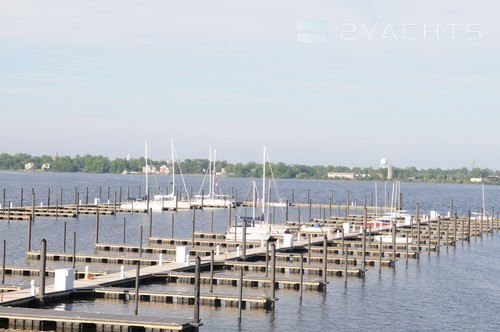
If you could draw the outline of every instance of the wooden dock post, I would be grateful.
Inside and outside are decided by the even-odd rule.
[[[419,203],[417,203],[416,209],[416,213],[417,231],[417,252],[419,258],[420,254],[419,256],[421,250],[420,245],[420,239],[421,241],[420,232],[420,227],[419,210]]]
[[[27,245],[27,253],[31,251],[31,246],[32,228],[32,215],[30,215],[30,217],[28,221],[28,228]]]
[[[73,249],[72,264],[72,268],[75,269],[76,263],[76,240],[77,236],[76,232],[73,232]]]
[[[276,299],[276,246],[273,242],[271,245],[271,255],[272,261],[271,268],[272,266],[271,281],[271,297],[272,305],[274,306]]]
[[[467,241],[470,242],[471,230],[471,211],[468,211],[467,219],[468,229]]]
[[[96,212],[96,216],[95,233],[95,244],[98,244],[99,242],[99,222],[100,224],[99,215],[99,211]]]
[[[213,293],[214,274],[214,250],[211,250],[211,254],[210,269],[210,293]]]
[[[198,327],[200,323],[200,282],[201,276],[200,278],[201,270],[201,258],[198,256],[196,256],[195,263],[195,277],[194,298],[194,321],[195,327]]]
[[[324,235],[323,238],[323,281],[325,289],[326,291],[327,277],[328,257],[328,240],[327,235]]]
[[[243,221],[242,234],[242,246],[243,244],[242,253],[242,259],[245,260],[246,260],[246,247],[247,243],[246,238],[246,228],[247,224],[246,220]]]
[[[269,242],[270,241],[266,240],[266,269],[265,267],[266,275],[266,279],[269,275]]]
[[[24,196],[24,192],[23,188],[21,188],[20,201],[20,207],[23,207]]]
[[[308,220],[310,221],[312,217],[312,200],[308,198]],[[309,189],[308,191],[308,196],[309,194]]]
[[[126,219],[124,216],[123,223],[123,244],[126,244]]]
[[[153,233],[152,231],[153,225],[153,217],[152,208],[149,208],[149,238],[151,238]]]
[[[437,231],[438,235],[437,240],[437,245],[436,250],[439,251],[441,244],[441,218],[442,217],[438,216],[438,220]]]
[[[63,239],[63,253],[66,253],[66,241],[67,227],[67,223],[65,220],[64,224]]]
[[[76,196],[76,216],[78,219],[79,215],[79,211],[80,199],[80,195],[77,191]]]
[[[5,284],[5,275],[6,257],[6,240],[3,240],[3,251],[2,268],[2,284]]]
[[[46,268],[46,257],[47,243],[45,239],[42,239],[41,244],[41,258],[40,279],[39,294],[39,298],[42,302],[44,302],[45,292],[45,288]]]
[[[344,270],[345,278],[345,282],[347,285],[348,271],[348,255],[349,251],[346,243],[345,254],[345,272]],[[325,285],[326,283],[326,276],[324,279]]]
[[[453,234],[454,242],[454,246],[456,246],[457,236],[457,215],[456,213],[453,215],[454,219],[454,236]],[[463,235],[464,237],[463,230],[463,221],[462,224],[462,243],[463,241]]]
[[[174,218],[175,218],[174,214],[172,214],[171,223],[171,237],[174,238]]]
[[[3,191],[2,206],[1,205],[2,209],[5,209],[5,203],[6,197],[5,199],[6,195],[6,190],[4,187]]]
[[[238,295],[238,317],[239,321],[241,321],[242,315],[243,299],[242,301],[243,295],[243,277],[244,267],[242,266],[240,270],[239,286]]]
[[[85,206],[87,206],[89,201],[89,189],[90,188],[86,187],[86,195],[85,202]]]
[[[392,223],[392,258],[394,261],[395,263],[396,259],[396,237],[397,227],[395,223]]]
[[[193,212],[192,219],[192,246],[194,249],[195,245],[195,229],[196,213],[196,209],[192,209],[192,214]],[[235,239],[236,241],[236,238]]]
[[[115,216],[117,212],[117,194],[115,190],[114,192],[114,200],[113,204],[114,214]]]
[[[63,200],[63,189],[61,186],[60,191],[60,197],[59,201],[61,205],[64,205]]]
[[[35,193],[33,188],[32,191],[32,211],[31,216],[32,216],[31,220],[34,221],[35,219]]]
[[[139,253],[139,257],[142,257],[143,239],[143,227],[141,224],[140,229],[140,240]]]
[[[140,268],[141,264],[139,260],[137,263],[136,271],[135,286],[135,304],[134,315],[138,315],[139,303],[139,297],[140,297],[139,293],[140,275]]]
[[[308,234],[308,265],[311,265],[311,241],[312,235],[310,234]]]
[[[304,257],[302,251],[300,254],[300,298],[302,301],[303,293],[303,288],[304,270]]]
[[[50,197],[51,191],[49,186],[47,196],[47,206],[46,211],[49,212],[50,204]]]
[[[215,232],[214,231],[213,227],[214,223],[214,212],[212,209],[211,214],[211,233]]]

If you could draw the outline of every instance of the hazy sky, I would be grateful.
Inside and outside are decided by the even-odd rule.
[[[208,144],[216,148],[218,159],[233,162],[261,161],[262,145],[267,145],[270,161],[314,165],[377,166],[383,157],[396,167],[447,168],[471,167],[473,158],[477,167],[499,169],[500,81],[500,2],[491,0],[391,1],[376,0],[310,1],[112,1],[34,1],[2,0],[0,4],[0,152],[59,155],[104,155],[111,158],[143,155],[143,141],[147,139],[151,158],[156,160],[170,158],[170,138],[174,139],[179,158],[208,158]]]

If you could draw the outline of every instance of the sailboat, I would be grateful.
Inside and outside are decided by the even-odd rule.
[[[256,199],[257,190],[255,180],[253,183],[253,209],[252,218],[242,218],[242,222],[231,225],[226,231],[226,240],[233,241],[243,241],[243,229],[245,229],[245,239],[248,241],[266,241],[275,238],[283,237],[283,235],[290,232],[289,228],[285,225],[275,225],[270,223],[269,210],[265,210],[268,203],[266,200],[266,148],[264,145],[263,150],[263,168],[262,183],[261,212],[259,217],[256,217],[256,213],[257,197]]]
[[[209,207],[212,208],[229,208],[234,206],[233,202],[228,195],[216,193],[216,188],[218,184],[216,176],[216,150],[212,150],[211,145],[209,148],[209,166],[206,174],[209,178],[209,191],[207,195],[204,194],[202,190],[205,180],[204,179],[198,195],[194,195],[192,204],[201,208]]]
[[[164,195],[160,194],[153,195],[151,200],[148,193],[143,198],[135,200],[131,200],[121,204],[120,207],[124,209],[128,209],[134,211],[141,211],[149,209],[155,212],[160,212],[166,210],[189,209],[191,208],[190,200],[184,201],[179,200],[175,192],[175,164],[173,139],[171,140],[172,162],[172,193]],[[145,174],[146,188],[149,188],[148,175],[149,172],[147,146],[147,141],[145,141]]]

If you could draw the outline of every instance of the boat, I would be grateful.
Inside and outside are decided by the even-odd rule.
[[[206,172],[205,177],[203,181],[198,194],[193,196],[192,205],[202,208],[230,208],[235,206],[235,204],[228,195],[216,193],[216,187],[219,188],[216,175],[216,150],[209,147],[209,165]],[[207,174],[209,179],[209,190],[207,195],[204,195],[203,188]]]
[[[188,196],[188,200],[179,200],[175,191],[175,160],[174,156],[175,152],[174,148],[173,139],[171,139],[172,167],[171,173],[172,175],[172,192],[169,194],[154,194],[151,200],[147,195],[138,199],[129,199],[119,206],[123,209],[128,209],[134,211],[141,211],[150,209],[154,212],[159,212],[167,210],[188,209],[192,206]],[[149,170],[147,148],[147,141],[145,141],[145,174],[146,188],[149,188],[148,176]],[[184,183],[184,188],[187,194],[187,189]],[[181,176],[182,178],[182,171]]]
[[[267,205],[266,198],[266,148],[264,145],[263,150],[263,164],[262,187],[262,194],[260,207],[262,212],[256,218],[257,194],[257,189],[256,182],[253,181],[252,195],[253,197],[252,217],[247,217],[239,218],[239,222],[236,222],[229,226],[225,234],[227,240],[232,241],[266,241],[281,238],[286,234],[290,234],[291,233],[288,226],[281,224],[282,225],[271,224],[269,221],[269,210],[265,210]]]

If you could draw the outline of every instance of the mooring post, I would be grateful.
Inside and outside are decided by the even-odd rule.
[[[61,205],[64,205],[63,200],[63,189],[61,186],[60,191],[60,197],[59,201]]]
[[[174,218],[175,218],[174,214],[172,214],[171,223],[171,237],[174,238]]]
[[[46,255],[47,243],[45,239],[42,239],[41,246],[41,259],[40,278],[40,282],[39,299],[43,302],[45,295],[45,285],[46,265]]]
[[[6,193],[6,189],[4,187],[3,192],[2,205],[2,209],[5,209]]]
[[[346,243],[345,254],[345,272],[344,270],[345,278],[345,282],[347,285],[348,271],[348,255],[349,251],[348,250],[347,245]]]
[[[139,252],[139,256],[142,257],[142,253],[143,249],[142,251],[143,241],[143,227],[141,224],[140,229],[140,243]]]
[[[302,252],[300,254],[300,298],[302,301],[303,294],[303,290],[304,286],[303,286],[304,268],[304,256]]]
[[[231,214],[232,209],[229,209],[229,211],[228,216],[229,214],[228,221],[228,228],[232,227],[231,226],[231,224],[232,212]],[[236,241],[236,238],[235,239]]]
[[[246,260],[246,247],[247,243],[246,238],[246,234],[247,228],[246,230],[247,225],[245,224],[247,224],[246,220],[243,221],[242,240],[242,244],[243,248],[242,249],[242,259],[245,260]]]
[[[393,223],[392,226],[392,257],[395,263],[396,259],[396,237],[397,227],[395,223]]]
[[[117,211],[117,193],[115,189],[114,194],[114,215],[116,215]]]
[[[366,267],[366,230],[364,227],[363,232],[363,248],[362,253],[363,257],[362,264],[362,270],[361,275],[364,279],[365,275]],[[365,210],[366,212],[366,207]]]
[[[35,219],[35,193],[33,188],[32,193],[32,218],[31,218],[33,222]]]
[[[471,211],[468,211],[467,221],[468,225],[468,232],[467,241],[470,242],[471,232]]]
[[[76,193],[76,216],[78,219],[79,215],[79,210],[80,198],[79,193]]]
[[[495,211],[493,206],[492,208],[490,217],[491,221],[490,232],[493,233],[494,225],[493,218],[494,220]]]
[[[323,238],[323,281],[325,289],[326,291],[327,280],[327,276],[328,256],[328,242],[327,235],[324,235]]]
[[[2,284],[5,284],[5,275],[6,257],[6,240],[3,240],[3,251],[2,268]]]
[[[123,244],[126,244],[126,219],[124,216],[123,223]]]
[[[192,220],[192,246],[194,249],[195,245],[195,228],[196,212],[195,214],[196,209],[192,209],[193,213]]]
[[[50,197],[51,191],[49,186],[48,190],[47,199],[47,207],[46,211],[49,212],[50,204]]]
[[[32,217],[30,214],[30,217],[28,221],[28,228],[27,245],[27,253],[31,251],[31,246],[32,228]]]
[[[135,304],[134,315],[138,315],[139,303],[139,297],[140,272],[140,266],[141,264],[139,260],[137,263],[136,273],[135,284]]]
[[[198,327],[200,323],[200,286],[201,262],[201,258],[198,256],[196,256],[195,263],[195,279],[194,300],[194,327]]]
[[[420,234],[420,228],[419,211],[419,203],[417,203],[416,209],[416,213],[417,231],[417,254],[419,258],[420,254],[419,256],[421,250],[420,245],[420,239],[421,241]]]
[[[65,220],[64,224],[63,241],[63,253],[66,253],[66,246],[67,230],[67,223]]]
[[[76,236],[77,238],[76,232],[73,232],[73,247],[72,264],[72,268],[75,269],[76,263]]]
[[[95,226],[96,230],[95,239],[95,244],[97,245],[99,242],[99,222],[100,224],[99,215],[99,211],[96,211],[96,222]]]
[[[438,216],[438,220],[437,231],[438,235],[437,242],[437,246],[436,251],[439,251],[441,243],[441,218],[442,217]]]
[[[269,242],[270,241],[266,240],[266,270],[265,268],[266,272],[266,279],[269,275]]]
[[[454,217],[454,241],[453,245],[456,246],[457,236],[457,214],[455,213],[453,217]],[[463,227],[462,228],[462,243],[463,241],[463,234],[464,236],[463,231]],[[462,221],[462,227],[463,225],[463,223]]]
[[[275,304],[276,298],[276,246],[273,242],[271,245],[271,251],[272,261],[271,268],[272,266],[271,281],[271,292],[272,296],[271,300],[273,305]]]
[[[241,322],[242,315],[243,299],[242,301],[243,295],[243,277],[244,267],[242,266],[240,270],[239,286],[238,303],[238,318]]]
[[[149,238],[151,238],[153,233],[152,234],[153,222],[153,217],[152,208],[149,208]]]
[[[428,240],[427,238],[428,244],[428,253],[430,256],[431,252],[431,234],[432,236],[431,221],[429,216],[428,221],[428,226],[427,224],[428,232]]]
[[[288,221],[289,215],[289,204],[287,199],[286,202],[285,217],[285,221]],[[300,232],[300,227],[299,230]]]
[[[311,220],[312,216],[312,200],[310,199],[308,199],[308,220]],[[308,192],[309,194],[309,191]]]
[[[310,234],[308,234],[308,260],[307,258],[308,262],[308,265],[311,265],[311,239],[312,235]]]
[[[214,275],[214,250],[211,250],[211,254],[210,269],[210,293],[213,293]]]
[[[23,188],[21,188],[20,201],[20,207],[23,207],[24,201],[23,203],[24,199],[24,192]]]

